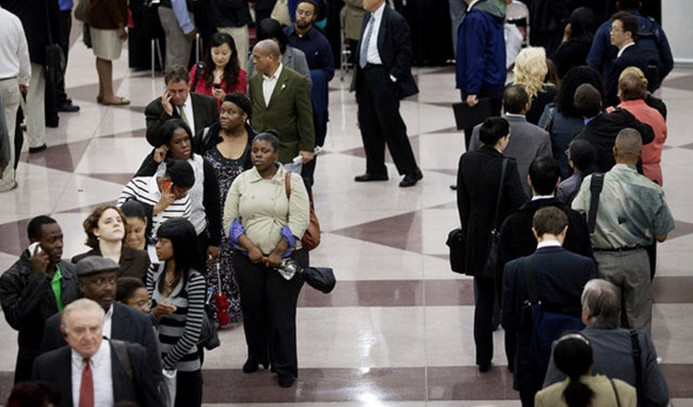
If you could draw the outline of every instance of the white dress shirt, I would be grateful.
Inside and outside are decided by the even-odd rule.
[[[111,354],[110,343],[104,339],[102,341],[98,351],[93,355],[89,362],[92,372],[94,395],[94,407],[112,407],[114,403],[113,387],[111,365]],[[82,376],[83,370],[85,365],[83,357],[73,350],[71,352],[71,370],[72,388],[73,406],[79,406],[79,400]]]
[[[379,54],[378,47],[378,38],[380,27],[382,22],[382,18],[386,4],[384,1],[379,8],[373,13],[371,15],[374,20],[370,40],[368,44],[367,55],[367,63],[382,65],[382,60]],[[367,33],[368,27],[366,27],[366,32],[365,30],[364,35]]]
[[[0,7],[0,48],[0,80],[4,79],[17,78],[19,84],[28,86],[31,78],[31,66],[25,33],[21,22],[17,16]]]
[[[102,329],[102,336],[111,340],[112,326],[113,305],[112,303],[108,311],[106,312]]]
[[[279,62],[278,68],[270,78],[263,73],[263,80],[262,84],[263,96],[265,101],[265,105],[268,106],[270,102],[271,97],[278,81],[278,77],[279,77],[281,73],[283,68],[283,64]]]
[[[560,242],[559,241],[548,239],[550,240],[542,240],[544,241],[538,243],[537,245],[537,249],[543,248],[546,247],[560,247],[562,246]]]
[[[191,97],[189,93],[187,98],[184,102],[182,106],[177,108],[183,110],[187,120],[187,123],[191,130],[194,136],[195,134],[195,123]]]
[[[632,43],[627,44],[620,49],[617,54],[617,58],[619,58],[621,57],[623,53],[628,47],[636,45],[635,42],[630,42]]]

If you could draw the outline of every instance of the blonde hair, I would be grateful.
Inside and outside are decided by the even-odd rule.
[[[629,66],[622,71],[619,77],[619,81],[629,74],[635,76],[641,80],[647,89],[648,81],[641,69],[635,66]]]
[[[544,47],[529,47],[520,51],[515,61],[515,65],[513,70],[514,76],[514,82],[520,84],[524,85],[531,98],[535,97],[539,91],[546,86],[544,80],[548,71],[546,59],[546,53]]]

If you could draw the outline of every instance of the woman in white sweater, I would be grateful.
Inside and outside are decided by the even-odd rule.
[[[234,180],[226,199],[223,218],[225,230],[229,232],[229,240],[235,247],[233,262],[237,272],[237,281],[240,289],[244,328],[249,357],[243,367],[245,373],[256,372],[260,363],[266,368],[271,364],[272,372],[277,373],[279,385],[283,387],[291,387],[298,375],[296,349],[296,327],[295,323],[297,298],[304,281],[298,273],[289,280],[285,280],[276,269],[283,258],[292,257],[303,267],[308,266],[308,254],[302,248],[300,239],[309,224],[309,201],[307,192],[300,175],[288,172],[278,163],[278,139],[273,133],[259,133],[252,141],[251,156],[254,167],[242,173]]]

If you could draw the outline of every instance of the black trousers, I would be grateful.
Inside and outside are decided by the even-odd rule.
[[[236,250],[233,257],[233,262],[240,291],[245,336],[248,349],[248,359],[263,364],[271,363],[272,371],[280,375],[290,374],[297,377],[296,305],[299,293],[304,283],[302,276],[297,274],[288,282],[275,270],[260,264],[251,263],[247,256],[240,251]],[[308,266],[308,252],[299,249],[296,253],[296,261],[303,267]]]
[[[194,407],[201,406],[202,402],[202,375],[200,370],[189,372],[177,371],[176,382],[176,388],[175,407]]]
[[[491,98],[492,114],[494,116],[500,116],[501,112],[503,97],[503,89],[495,91],[481,91],[477,96],[478,99],[487,98]],[[473,130],[473,126],[468,128],[464,128],[465,138],[465,149],[468,151],[471,138]],[[462,101],[465,102],[468,95],[463,92],[462,91],[461,96]]]
[[[384,160],[386,143],[400,175],[415,173],[418,169],[410,143],[406,133],[406,126],[399,112],[399,98],[396,84],[390,79],[388,71],[384,66],[370,64],[359,71],[356,87],[356,97],[358,105],[358,119],[366,156],[366,172],[370,174],[387,174],[387,170]]]
[[[476,348],[476,365],[483,365],[490,364],[492,360],[494,351],[493,342],[493,334],[494,326],[493,322],[494,306],[497,288],[495,279],[475,276],[474,280],[476,297],[474,315],[474,337]]]
[[[64,10],[60,12],[61,19],[62,35],[63,35],[62,40],[59,44],[65,56],[66,67],[67,67],[70,39],[70,35],[72,24],[72,10]],[[66,103],[68,99],[65,90],[65,84],[64,79],[65,71],[63,71],[60,81],[56,84],[55,88],[58,105]]]

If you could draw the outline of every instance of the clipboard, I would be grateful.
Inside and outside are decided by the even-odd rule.
[[[471,128],[482,122],[487,118],[493,115],[491,103],[491,98],[481,98],[476,106],[470,107],[464,102],[455,103],[452,105],[457,129],[459,130],[467,128]]]

